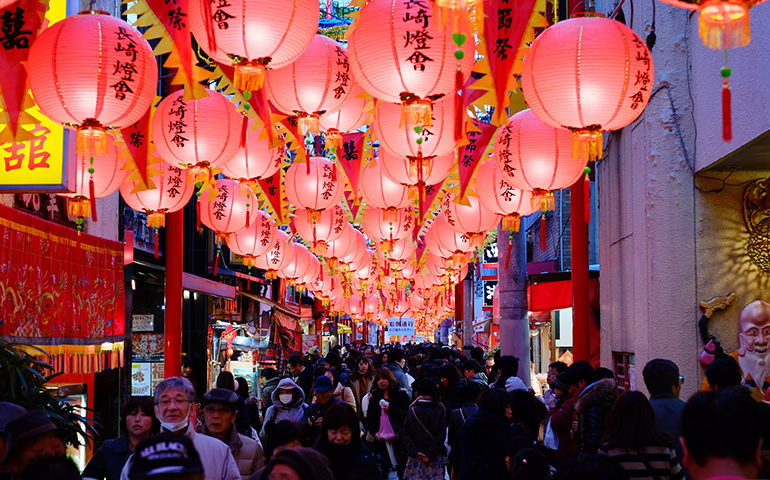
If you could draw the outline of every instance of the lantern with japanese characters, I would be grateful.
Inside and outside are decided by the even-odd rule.
[[[227,244],[231,251],[244,257],[243,264],[250,268],[256,265],[256,257],[264,255],[273,248],[277,240],[277,230],[274,223],[268,214],[260,210],[257,210],[248,227],[227,237]]]
[[[295,163],[287,169],[284,179],[284,186],[288,200],[297,208],[306,209],[310,215],[315,215],[320,211],[331,208],[339,202],[343,193],[343,183],[339,177],[334,163],[323,157],[310,157],[307,163]]]
[[[326,252],[328,242],[335,240],[341,235],[347,223],[347,215],[344,209],[339,205],[335,205],[334,207],[312,214],[305,210],[299,209],[296,210],[294,220],[294,227],[296,232],[311,244],[312,250],[317,254],[323,256]]]
[[[291,115],[297,115],[303,129],[318,133],[320,129],[319,119],[322,115],[339,110],[351,91],[353,84],[346,50],[341,44],[330,38],[322,35],[316,35],[310,45],[296,61],[284,67],[271,69],[267,72],[265,88],[272,104],[281,112]]]
[[[56,122],[77,128],[77,152],[87,157],[96,156],[106,153],[107,145],[106,128],[122,128],[130,126],[142,118],[154,99],[158,77],[157,65],[150,46],[140,33],[123,20],[110,16],[106,12],[86,11],[58,22],[43,31],[30,48],[27,65],[29,87],[38,106],[45,115]]]
[[[276,240],[271,249],[264,254],[254,257],[254,266],[266,271],[266,279],[271,280],[278,278],[278,273],[288,262],[287,249],[289,246],[289,235],[281,230],[276,230]]]
[[[431,102],[439,96],[454,96],[462,87],[470,72],[474,59],[473,29],[466,16],[459,17],[454,32],[458,38],[466,39],[459,50],[453,41],[453,31],[440,24],[434,11],[433,2],[416,2],[412,0],[374,0],[365,4],[348,33],[350,62],[354,77],[363,89],[382,101],[403,104],[406,124],[429,126],[431,121]]]
[[[258,179],[269,178],[277,172],[286,156],[286,145],[282,144],[272,149],[265,129],[253,129],[254,121],[249,121],[249,129],[240,147],[232,158],[222,165],[222,171],[227,177],[245,182],[254,182]]]
[[[476,177],[476,192],[482,205],[490,211],[503,216],[502,221],[503,229],[518,233],[521,217],[534,213],[538,210],[538,205],[532,206],[532,192],[519,189],[511,185],[499,170],[494,160],[489,160],[480,165]]]
[[[107,152],[95,156],[77,155],[76,180],[73,193],[59,194],[60,196],[69,198],[69,215],[77,217],[77,229],[82,231],[83,218],[90,216],[95,222],[97,218],[95,199],[108,196],[115,192],[131,172],[123,167],[128,159],[127,151],[123,142],[112,135],[107,134]]]
[[[449,252],[449,255],[444,255],[445,260],[445,265],[449,268],[458,268],[467,262],[469,253],[474,251],[477,246],[472,240],[471,235],[465,233],[457,232],[447,221],[444,216],[444,212],[442,212],[435,219],[430,228],[434,230],[434,234],[440,246],[444,251]]]
[[[620,129],[634,121],[646,107],[652,92],[654,71],[651,53],[642,39],[632,30],[620,22],[594,14],[561,21],[547,28],[536,38],[525,58],[521,81],[523,94],[528,105],[539,119],[552,127],[569,129],[573,135],[573,156],[590,160],[600,158],[602,153],[602,132]]]
[[[401,157],[416,157],[421,154],[424,158],[448,154],[454,151],[456,142],[454,134],[455,126],[455,118],[453,114],[453,98],[447,98],[433,102],[431,127],[415,128],[404,122],[401,117],[401,107],[397,104],[378,102],[375,111],[375,115],[372,126],[382,148],[394,156]]]
[[[397,210],[409,206],[411,203],[407,186],[401,184],[392,180],[387,176],[383,174],[382,162],[378,162],[376,166],[370,166],[362,170],[361,179],[361,193],[368,206],[386,210],[386,218],[394,220],[397,216]]]
[[[346,267],[342,268],[347,258],[353,253],[357,247],[355,243],[357,240],[354,235],[355,230],[347,221],[342,231],[338,238],[327,243],[327,249],[324,256],[329,267],[332,273],[336,274],[338,269],[346,270]]]
[[[359,295],[352,295],[346,300],[345,309],[346,313],[353,317],[358,317],[362,316],[365,312],[364,307],[364,303],[362,299]]]
[[[304,245],[296,242],[290,242],[286,249],[287,260],[280,272],[278,274],[290,282],[295,283],[306,275],[312,272],[313,266],[313,258],[317,262],[315,258]]]
[[[204,194],[198,199],[201,222],[215,232],[218,236],[225,237],[229,234],[241,231],[250,225],[250,220],[257,210],[257,197],[251,188],[235,180],[227,179],[217,179],[215,183],[215,195]]]
[[[456,202],[454,194],[447,192],[442,203],[442,210],[445,219],[451,228],[460,233],[465,233],[469,235],[471,243],[475,248],[479,248],[482,244],[486,232],[496,227],[500,220],[500,216],[482,205],[478,197],[469,195],[464,198],[467,205],[460,202]]]
[[[269,68],[281,68],[297,60],[310,44],[318,28],[319,16],[319,3],[315,0],[298,0],[287,2],[275,2],[267,0],[234,0],[215,2],[194,0],[190,2],[190,29],[198,43],[206,53],[219,63],[233,66],[235,70],[234,84],[240,90],[255,90],[261,87],[265,70]]]
[[[379,150],[379,161],[386,176],[393,181],[402,185],[432,185],[440,182],[445,179],[451,170],[455,163],[455,156],[454,152],[434,157],[409,157],[395,156],[383,150]]]
[[[180,165],[189,167],[195,176],[196,183],[206,182],[210,180],[210,167],[220,167],[233,158],[241,146],[241,136],[244,118],[237,110],[234,104],[223,95],[215,91],[207,90],[208,96],[198,99],[185,100],[183,89],[170,94],[161,101],[154,112],[152,122],[152,137],[157,153],[167,162],[173,165]]]
[[[319,122],[321,128],[325,133],[327,149],[333,146],[339,147],[342,140],[342,134],[346,132],[350,132],[358,129],[369,122],[374,106],[374,99],[359,86],[354,83],[349,93],[339,109],[333,112],[328,112],[321,116]]]
[[[378,243],[378,248],[389,253],[392,250],[394,241],[407,236],[411,235],[413,230],[416,226],[416,219],[411,209],[400,209],[396,210],[395,218],[390,217],[385,210],[374,207],[367,207],[364,213],[363,221],[361,226],[368,237]]]

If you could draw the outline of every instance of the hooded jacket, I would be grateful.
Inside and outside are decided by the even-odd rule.
[[[617,397],[615,380],[610,379],[602,379],[588,386],[580,393],[574,406],[578,417],[578,430],[576,439],[577,453],[582,454],[589,454],[596,453],[600,444],[600,439],[609,413]]]
[[[262,390],[262,397],[265,405],[265,409],[269,408],[273,404],[272,395],[279,383],[281,379],[277,377],[275,377],[266,381]]]
[[[262,429],[260,433],[264,439],[267,423],[276,423],[283,420],[288,420],[298,424],[302,421],[307,406],[303,390],[292,379],[285,378],[280,380],[271,397],[273,403],[266,411]],[[291,390],[293,394],[292,401],[288,404],[283,404],[279,398],[279,390]]]

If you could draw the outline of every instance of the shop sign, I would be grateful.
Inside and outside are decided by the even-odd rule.
[[[388,318],[388,336],[406,336],[413,337],[415,334],[414,318]]]
[[[154,332],[154,314],[132,314],[132,332]]]
[[[497,242],[492,242],[484,248],[483,255],[483,263],[488,264],[496,264],[498,261],[498,249]]]
[[[496,290],[498,284],[498,280],[482,280],[483,288],[483,302],[482,304],[483,308],[491,310],[493,308],[494,294]]]
[[[152,396],[152,363],[132,363],[131,368],[131,386],[132,396]]]
[[[162,362],[164,358],[164,334],[160,333],[157,334],[153,333],[149,334],[134,333],[132,336],[132,360],[136,362]]]

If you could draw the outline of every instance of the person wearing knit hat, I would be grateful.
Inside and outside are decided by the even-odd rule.
[[[51,456],[62,457],[66,454],[65,439],[66,432],[53,423],[46,412],[42,410],[31,410],[19,416],[7,424],[5,428],[8,444],[6,454],[2,461],[2,465],[6,471],[17,473],[37,458],[44,456]]]
[[[275,454],[266,468],[266,472],[270,479],[285,480],[334,480],[334,477],[329,467],[328,461],[324,455],[314,449],[302,447],[304,448],[286,449],[280,451]]]

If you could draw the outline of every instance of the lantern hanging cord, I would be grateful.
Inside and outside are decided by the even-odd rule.
[[[608,16],[608,18],[613,19],[617,16],[626,0],[620,0],[620,1],[613,12]]]

